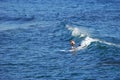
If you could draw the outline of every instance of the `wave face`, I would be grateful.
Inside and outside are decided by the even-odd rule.
[[[120,50],[119,46],[120,42],[120,0],[0,0],[0,80],[120,80]],[[75,40],[77,49],[79,51],[72,51],[69,42],[71,39]]]

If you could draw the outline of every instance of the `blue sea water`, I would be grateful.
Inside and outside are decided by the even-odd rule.
[[[83,50],[79,50],[75,52],[71,52],[67,51],[71,48],[69,42],[72,38],[76,42],[76,46],[80,44],[83,38],[72,36],[72,32],[67,29],[65,25],[69,25],[73,27],[76,27],[81,30],[85,28],[85,33],[89,33],[90,37],[99,39],[113,44],[120,45],[120,0],[0,0],[0,80],[120,80],[120,47],[106,44],[98,42],[92,42],[88,47]]]

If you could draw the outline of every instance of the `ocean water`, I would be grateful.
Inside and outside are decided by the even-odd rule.
[[[120,80],[120,5],[120,0],[0,0],[0,80]],[[77,51],[71,51],[70,40],[74,40],[76,43]],[[80,48],[77,46],[81,44]]]

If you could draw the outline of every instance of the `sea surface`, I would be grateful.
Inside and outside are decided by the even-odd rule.
[[[0,0],[0,80],[120,80],[120,0]],[[71,49],[70,40],[74,40],[76,43],[76,47],[84,41],[86,37],[79,37],[81,32],[92,39],[97,39],[100,41],[91,42],[86,48],[72,52],[69,50]],[[77,32],[73,30],[69,30],[66,26],[71,26],[72,29],[77,28]]]

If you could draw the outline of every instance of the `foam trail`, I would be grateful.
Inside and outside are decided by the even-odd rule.
[[[33,26],[35,27],[39,27],[37,25],[40,25],[40,27],[42,27],[42,24],[39,22],[22,23],[21,25],[20,23],[9,23],[10,22],[2,23],[2,24],[0,24],[0,31],[6,31],[6,30],[15,30],[15,29],[27,29]],[[44,22],[43,22],[44,23]],[[44,24],[45,25],[45,24]]]
[[[84,49],[89,46],[92,42],[98,42],[103,43],[108,45],[117,46],[115,47],[120,47],[120,45],[119,45],[112,43],[104,41],[98,39],[94,39],[88,36],[88,35],[87,33],[86,35],[86,31],[84,31],[83,31],[76,27],[75,28],[68,25],[66,25],[66,28],[71,31],[72,31],[72,36],[78,37],[82,38],[80,37],[84,37],[84,41],[83,39],[79,47],[76,48],[76,50],[79,50]],[[84,32],[85,32],[85,35],[84,33]]]
[[[101,43],[102,43],[113,46],[120,47],[120,45],[118,44],[116,44],[104,41],[100,40],[98,41]]]

